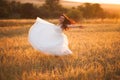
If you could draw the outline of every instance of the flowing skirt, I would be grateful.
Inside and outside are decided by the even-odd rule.
[[[40,18],[37,18],[36,21],[32,26],[29,31],[28,38],[29,41],[33,48],[35,48],[37,50],[44,52],[46,54],[56,55],[58,56],[63,55],[72,54],[72,52],[69,48],[68,45],[68,41],[67,36],[63,33],[61,28],[58,26],[44,20]]]

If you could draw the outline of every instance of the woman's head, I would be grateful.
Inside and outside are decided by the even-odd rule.
[[[62,14],[59,19],[60,23],[61,24],[62,24],[61,28],[64,30],[67,30],[68,28],[67,24],[68,25],[73,24],[76,22],[72,20],[64,14]]]

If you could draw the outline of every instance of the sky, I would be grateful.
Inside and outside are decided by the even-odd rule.
[[[63,1],[67,1],[80,2],[84,2],[97,3],[104,3],[107,4],[105,3],[110,4],[120,4],[120,0],[65,0]]]
[[[120,6],[120,0],[60,0],[63,1],[67,1],[80,2],[84,3],[87,2],[92,3],[96,3],[103,4],[101,3],[108,4],[119,4]],[[34,2],[38,3],[38,1],[43,2],[46,0],[15,0],[15,1],[28,2]],[[11,0],[11,1],[12,1],[13,0]]]

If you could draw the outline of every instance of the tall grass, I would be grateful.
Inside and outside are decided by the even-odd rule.
[[[70,29],[70,30],[65,32],[65,33],[68,37],[69,41],[69,45],[72,51],[73,51],[73,55],[72,55],[57,57],[50,55],[45,55],[41,52],[37,51],[31,47],[31,46],[28,41],[28,31],[31,26],[34,22],[34,20],[25,20],[21,22],[21,20],[11,21],[12,20],[7,20],[0,23],[0,76],[0,80],[120,80],[120,23],[106,23],[108,22],[101,23],[99,21],[99,24],[94,22],[95,21],[88,23],[87,21],[81,24],[85,26],[83,29]]]

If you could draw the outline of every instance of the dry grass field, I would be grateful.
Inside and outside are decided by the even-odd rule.
[[[69,41],[69,45],[72,51],[73,51],[73,55],[72,55],[57,57],[49,55],[45,55],[40,52],[39,52],[32,48],[28,41],[28,31],[32,24],[33,24],[35,20],[0,20],[0,80],[120,80],[120,21],[108,20],[102,22],[98,20],[90,21],[85,21],[81,24],[85,26],[83,29],[70,29],[70,30],[65,32],[65,33],[68,37]]]

